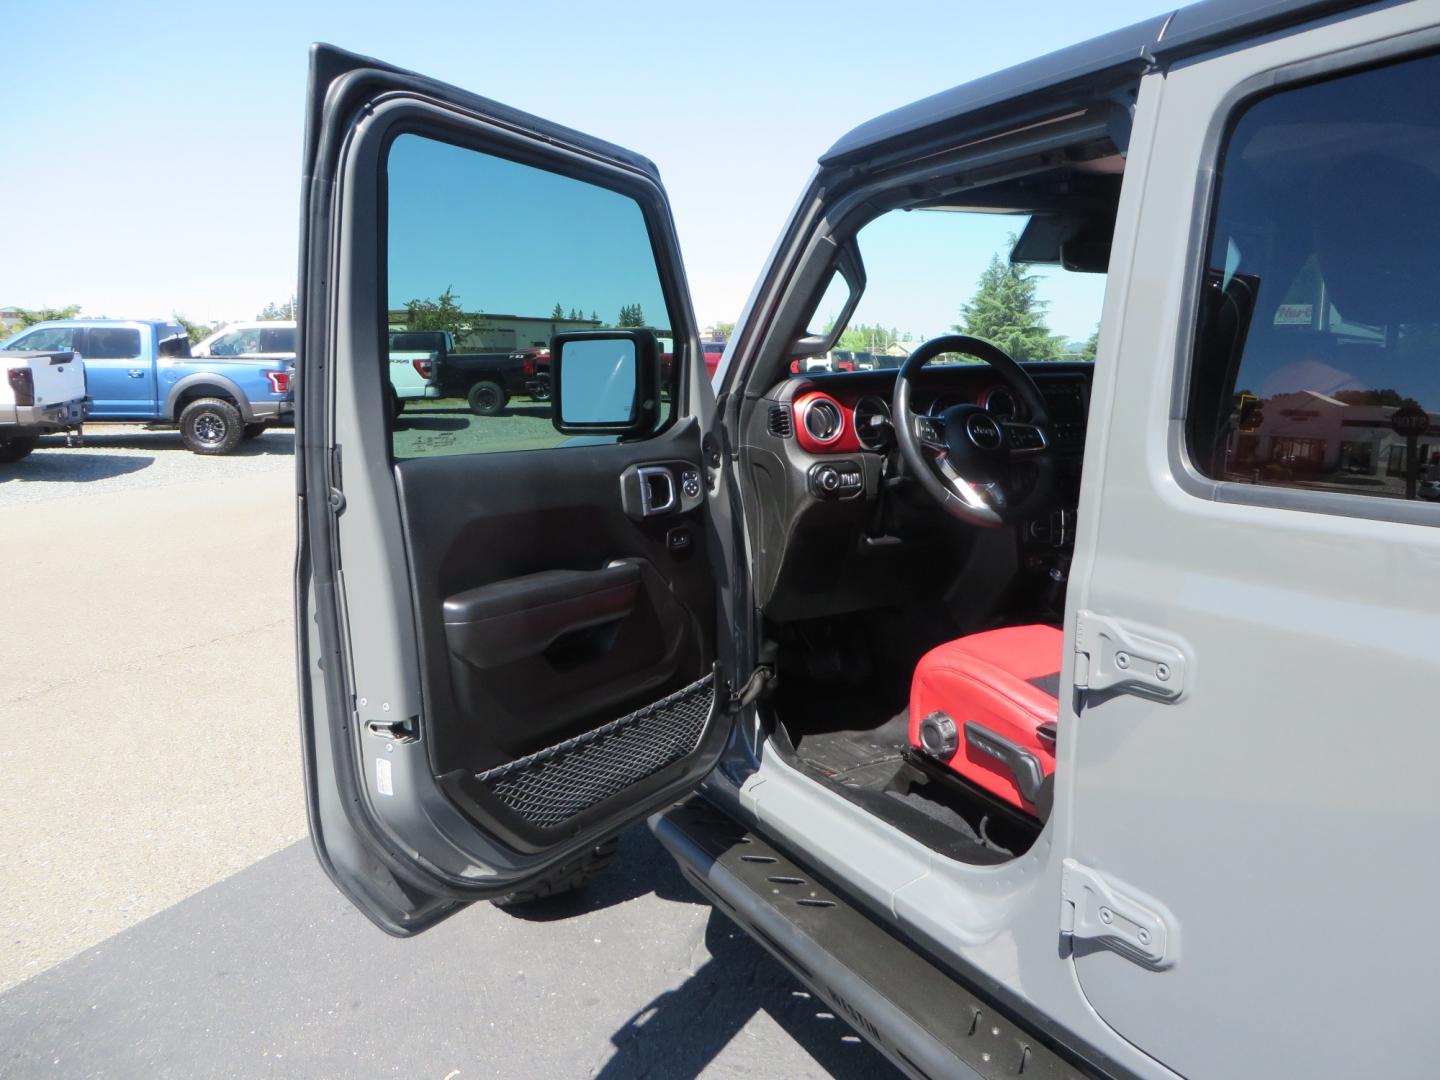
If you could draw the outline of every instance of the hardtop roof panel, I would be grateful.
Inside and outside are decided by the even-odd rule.
[[[1103,81],[1132,66],[1138,71],[1158,60],[1171,59],[1337,11],[1366,5],[1362,0],[1203,0],[950,89],[901,107],[858,126],[841,138],[819,159],[822,166],[841,164],[868,154],[884,144],[924,132],[1008,102],[1086,80]]]

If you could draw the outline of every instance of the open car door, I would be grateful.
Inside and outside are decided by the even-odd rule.
[[[715,411],[666,197],[652,163],[617,147],[375,61],[317,45],[312,52],[305,159],[299,338],[297,643],[310,827],[319,858],[335,884],[383,929],[401,936],[422,931],[468,902],[528,887],[693,786],[717,760],[729,735],[728,625],[714,567],[734,566],[718,444],[708,429]],[[472,397],[414,402],[392,419],[388,377],[390,328],[451,331],[475,381],[493,385]],[[553,403],[527,397],[514,352],[552,344]]]

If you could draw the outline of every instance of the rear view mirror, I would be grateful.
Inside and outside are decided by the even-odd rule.
[[[647,330],[608,330],[555,335],[551,345],[551,373],[553,396],[552,424],[564,434],[637,436],[653,432],[659,412],[659,351],[655,335]]]

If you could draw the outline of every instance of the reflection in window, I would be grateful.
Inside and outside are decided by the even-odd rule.
[[[672,321],[642,208],[633,198],[580,180],[420,136],[403,134],[393,142],[387,164],[388,206],[387,292],[390,388],[394,395],[393,445],[396,457],[533,449],[556,446],[566,440],[552,427],[549,344],[555,334],[611,328],[651,328],[661,340],[661,383],[669,387],[675,365]],[[396,346],[420,343],[422,333],[433,339],[421,356]]]
[[[1433,498],[1440,470],[1440,225],[1440,110],[1433,89],[1440,77],[1440,58],[1427,57],[1274,94],[1249,107],[1236,124],[1224,152],[1217,210],[1209,246],[1186,425],[1189,450],[1197,468],[1217,479],[1397,498]]]

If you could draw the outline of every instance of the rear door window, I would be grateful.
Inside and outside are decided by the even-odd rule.
[[[139,330],[130,328],[100,327],[89,327],[86,332],[83,353],[86,360],[117,359],[127,359],[138,358],[141,354],[141,336]]]
[[[1187,444],[1193,466],[1212,479],[1395,499],[1433,498],[1440,473],[1440,95],[1440,57],[1428,56],[1275,93],[1242,110],[1223,149],[1217,206],[1209,242],[1186,419]]]
[[[290,327],[279,327],[277,328],[262,328],[259,333],[259,351],[265,353],[293,353],[295,349],[295,329]]]

